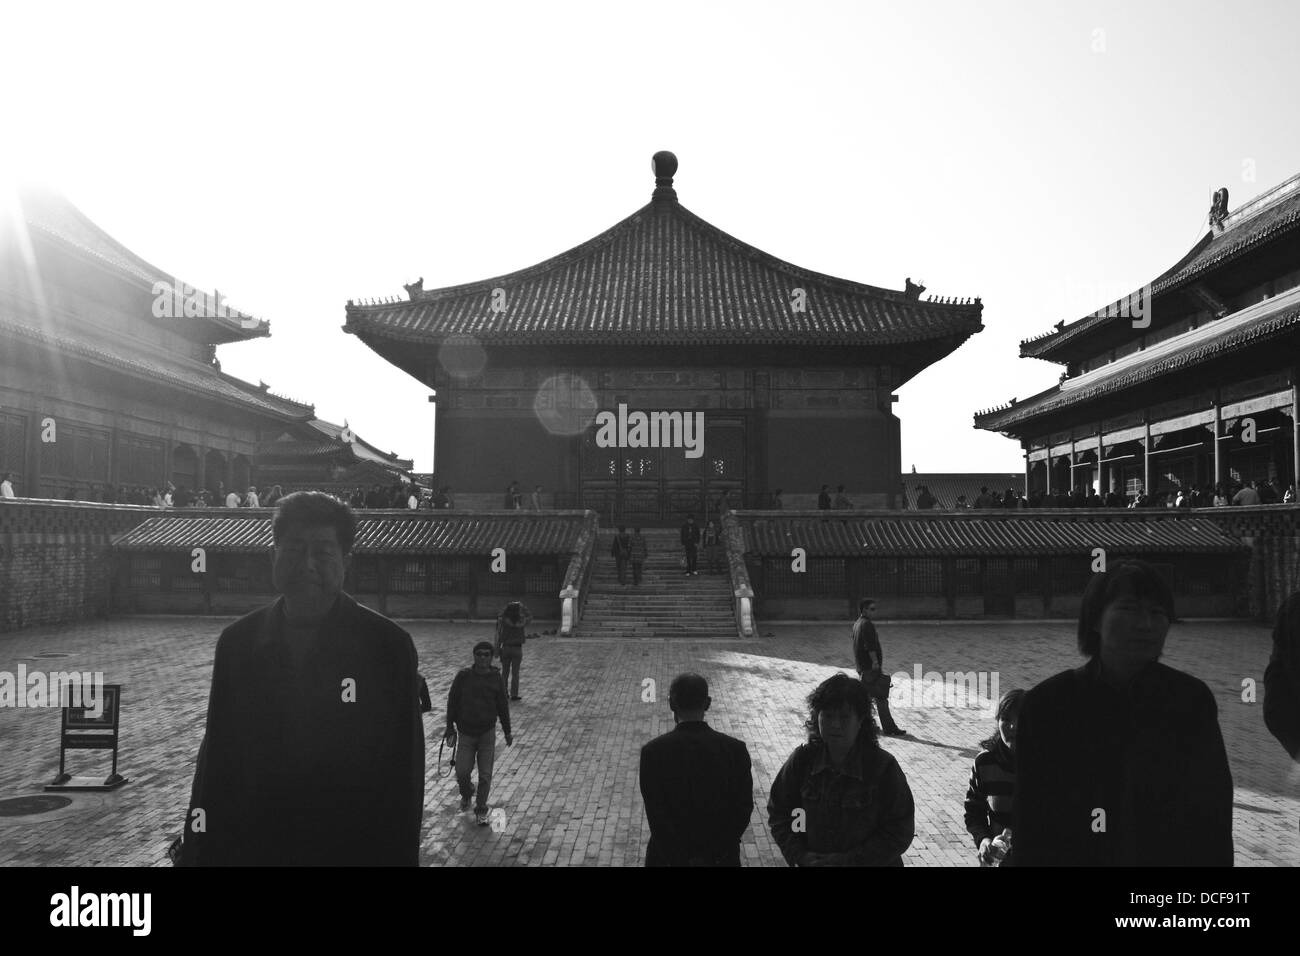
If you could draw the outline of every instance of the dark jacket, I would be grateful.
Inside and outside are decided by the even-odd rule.
[[[914,801],[903,771],[894,757],[870,741],[865,729],[847,756],[843,771],[834,770],[823,742],[799,745],[777,774],[769,798],[769,827],[787,863],[794,867],[805,851],[834,854],[832,864],[848,866],[902,866],[902,855],[914,839]],[[798,832],[795,824],[801,809],[804,832]]]
[[[688,522],[683,524],[680,534],[680,541],[688,550],[697,548],[701,538],[700,526],[692,523]]]
[[[1013,827],[1013,807],[1016,774],[1014,754],[999,739],[992,750],[982,750],[974,760],[964,807],[964,823],[977,848],[984,838],[993,838],[1009,827]]]
[[[1213,696],[1203,681],[1159,663],[1149,664],[1123,692],[1100,680],[1098,657],[1082,667],[1055,675],[1030,690],[1023,702],[1017,729],[1017,772],[1013,835],[1014,865],[1121,866],[1232,866],[1232,780]]]
[[[852,638],[855,667],[862,674],[868,673],[873,669],[869,657],[869,652],[876,654],[877,668],[883,672],[883,653],[874,623],[870,619],[860,616],[854,623],[851,634]]]
[[[493,730],[499,716],[503,732],[507,735],[511,735],[511,725],[506,691],[501,670],[493,665],[486,673],[478,673],[471,667],[460,670],[453,680],[448,697],[446,724],[448,729],[454,727],[461,733],[475,736]]]
[[[612,542],[611,549],[611,555],[616,558],[621,558],[626,559],[630,556],[631,550],[631,540],[629,535],[624,532],[615,535]]]
[[[819,493],[817,506],[818,510],[831,510],[831,498],[829,493],[825,491]]]
[[[1263,703],[1264,722],[1269,731],[1295,760],[1300,761],[1300,592],[1289,597],[1280,608],[1273,634],[1273,650],[1265,674],[1265,695]]]
[[[522,647],[526,640],[526,628],[531,619],[531,614],[525,609],[518,618],[507,614],[503,611],[497,618],[497,647]]]
[[[703,721],[684,722],[643,746],[640,761],[640,786],[651,834],[646,857],[646,866],[678,866],[697,865],[740,866],[739,842],[749,824],[753,806],[751,760],[745,743],[714,730]]]
[[[283,633],[283,598],[225,628],[216,645],[205,735],[198,756],[181,858],[183,865],[418,865],[424,789],[424,732],[419,712],[417,658],[411,636],[396,624],[342,593],[326,618],[304,664],[294,667]],[[345,700],[344,683],[354,681],[355,700]],[[205,833],[194,829],[201,808]]]

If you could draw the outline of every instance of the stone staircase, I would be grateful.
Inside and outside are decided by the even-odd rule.
[[[602,529],[597,541],[589,592],[576,637],[735,639],[737,634],[729,572],[709,573],[705,551],[700,548],[697,577],[686,576],[679,565],[684,554],[677,529],[642,529],[649,550],[640,586],[633,585],[630,561],[627,570],[627,585],[618,584],[616,564],[610,552],[617,529]]]

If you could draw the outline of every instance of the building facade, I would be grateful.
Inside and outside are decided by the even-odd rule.
[[[1034,397],[977,413],[974,426],[1018,439],[1025,451],[1028,494],[1055,494],[1084,486],[1104,494],[1167,496],[1182,490],[1257,482],[1279,501],[1300,470],[1297,369],[1300,358],[1300,176],[1296,176],[1229,213],[1227,189],[1217,191],[1207,234],[1171,268],[1139,290],[1093,314],[1021,343],[1021,356],[1045,359],[1065,366],[1059,383]]]
[[[345,330],[434,391],[436,398],[436,485],[451,484],[459,507],[502,507],[506,485],[516,480],[525,496],[539,483],[555,506],[591,508],[608,520],[667,525],[718,506],[724,490],[732,506],[766,507],[781,488],[785,507],[814,507],[821,485],[844,485],[856,507],[899,507],[899,420],[891,410],[899,387],[982,328],[980,300],[924,301],[920,285],[895,292],[821,274],[781,261],[722,232],[681,206],[672,183],[678,163],[670,152],[654,156],[656,186],[650,203],[590,241],[528,269],[472,284],[425,291],[422,280],[407,287],[407,299],[348,303]]]

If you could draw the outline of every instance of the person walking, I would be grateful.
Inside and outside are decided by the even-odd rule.
[[[694,576],[698,575],[697,566],[697,554],[701,536],[700,528],[696,525],[694,515],[689,515],[680,532],[680,539],[685,551],[686,566],[685,575]]]
[[[523,645],[526,641],[526,628],[532,619],[532,615],[520,601],[513,601],[506,605],[497,620],[495,650],[501,661],[503,683],[507,681],[509,688],[509,700],[520,701],[519,689],[520,667],[522,660]]]
[[[864,597],[859,604],[860,613],[852,628],[852,643],[855,666],[860,678],[874,701],[880,720],[880,725],[885,736],[905,736],[906,732],[896,724],[891,714],[888,701],[890,685],[888,676],[883,671],[883,655],[878,635],[871,617],[877,608],[874,599]]]
[[[542,498],[543,486],[539,484],[535,486],[530,498],[532,510],[538,512],[542,510]]]
[[[669,688],[669,704],[676,727],[642,746],[640,758],[640,788],[651,835],[646,853],[645,866],[740,866],[740,841],[748,827],[753,808],[751,758],[744,742],[712,729],[704,719],[712,703],[706,678],[694,673],[678,674]]]
[[[467,812],[476,794],[475,814],[478,825],[488,824],[488,800],[495,761],[496,723],[499,718],[507,746],[512,746],[513,741],[508,703],[501,671],[492,664],[493,644],[483,641],[473,647],[473,666],[457,672],[449,691],[444,739],[455,748],[455,768],[461,798],[460,809]],[[478,770],[478,788],[471,783],[475,764]]]
[[[640,585],[642,579],[644,564],[648,556],[648,548],[646,540],[642,534],[640,527],[635,527],[630,542],[630,558],[632,565],[634,585]]]
[[[626,584],[626,572],[631,552],[631,544],[625,526],[619,526],[611,546],[611,555],[615,558],[618,581],[620,585]]]
[[[702,542],[705,550],[708,563],[709,573],[714,574],[721,572],[721,557],[722,553],[721,536],[717,525],[713,519],[709,519],[704,529]]]
[[[0,498],[12,499],[16,497],[12,481],[12,473],[6,471],[0,478]]]

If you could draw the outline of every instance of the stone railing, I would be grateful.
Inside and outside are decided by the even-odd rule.
[[[744,555],[746,548],[744,530],[731,511],[721,517],[733,595],[733,603],[738,633],[742,637],[753,637],[755,633],[755,624],[753,616],[754,591],[750,583]]]
[[[594,553],[599,527],[596,512],[588,511],[582,528],[575,543],[575,552],[568,567],[560,594],[561,604],[561,623],[558,636],[571,637],[580,619],[589,590],[589,583],[594,563]]]

